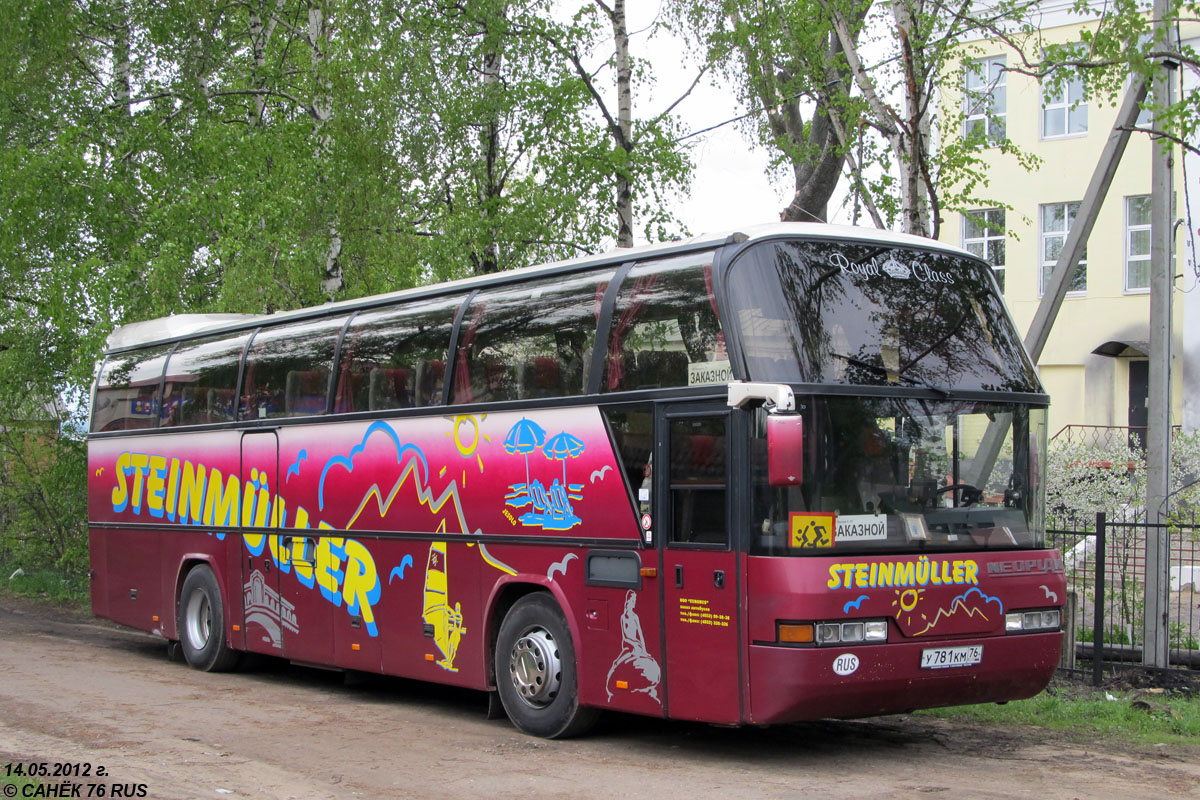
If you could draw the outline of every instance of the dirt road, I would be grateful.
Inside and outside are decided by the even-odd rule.
[[[519,735],[506,720],[486,720],[484,695],[388,678],[348,687],[339,674],[274,663],[236,674],[203,674],[166,659],[163,641],[92,620],[0,599],[0,771],[7,762],[92,765],[91,779],[71,778],[85,796],[98,784],[151,798],[574,798],[879,798],[915,796],[1069,798],[1114,797],[1200,797],[1200,762],[1192,752],[1115,752],[1064,743],[1041,731],[984,728],[904,715],[873,720],[734,730],[621,716],[609,717],[591,737],[559,743]]]

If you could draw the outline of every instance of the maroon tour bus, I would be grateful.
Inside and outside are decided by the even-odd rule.
[[[299,663],[415,678],[492,692],[519,730],[551,738],[582,733],[604,709],[728,725],[779,723],[1030,697],[1048,684],[1060,651],[1063,564],[1043,538],[1047,398],[986,262],[935,241],[835,226],[788,223],[640,248],[268,316],[180,316],[123,326],[111,336],[93,393],[89,442],[91,593],[95,614],[164,637],[198,670],[233,670],[244,653],[270,654]]]

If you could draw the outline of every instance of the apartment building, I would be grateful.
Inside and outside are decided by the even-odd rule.
[[[992,139],[1003,137],[1042,159],[1040,170],[1025,173],[1012,158],[992,148],[984,154],[991,162],[989,185],[979,192],[996,202],[964,214],[947,214],[941,237],[987,258],[992,263],[1019,329],[1028,330],[1115,120],[1117,108],[1087,96],[1080,81],[1052,90],[1038,80],[1008,69],[1020,64],[1018,55],[999,41],[982,41],[970,56],[980,66],[965,77],[962,91],[948,101],[963,103],[965,131],[982,130]],[[1050,435],[1068,426],[1144,427],[1148,381],[1151,142],[1146,134],[1134,134],[1096,221],[1082,261],[1039,362],[1040,374],[1052,397]],[[1172,422],[1189,430],[1200,426],[1200,277],[1193,248],[1200,239],[1200,158],[1184,156],[1176,147],[1176,217],[1185,221],[1177,228],[1172,360]],[[1040,22],[1045,42],[1079,42],[1082,31],[1096,20],[1073,13],[1069,2],[1041,3]],[[1200,30],[1194,26],[1182,33],[1192,46],[1200,45]]]

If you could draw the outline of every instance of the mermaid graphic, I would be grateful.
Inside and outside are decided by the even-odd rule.
[[[622,649],[610,668],[606,681],[606,691],[611,702],[615,682],[622,673],[629,673],[639,685],[631,691],[647,694],[661,703],[656,691],[661,679],[661,668],[657,661],[648,652],[639,616],[636,612],[636,592],[630,589],[626,595],[623,613],[620,620],[622,636]]]

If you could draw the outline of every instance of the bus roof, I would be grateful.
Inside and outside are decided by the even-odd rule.
[[[115,351],[207,333],[253,328],[259,325],[283,323],[289,320],[353,310],[370,305],[383,305],[405,298],[467,290],[491,283],[533,278],[545,274],[678,253],[683,253],[781,236],[802,238],[856,240],[943,251],[970,258],[976,258],[966,251],[933,239],[871,228],[804,222],[780,222],[746,227],[741,229],[696,236],[686,239],[612,250],[578,258],[526,267],[485,276],[474,276],[447,282],[416,287],[383,294],[263,315],[243,314],[183,314],[126,324],[115,329],[107,338],[106,351]]]

